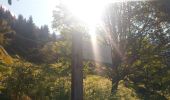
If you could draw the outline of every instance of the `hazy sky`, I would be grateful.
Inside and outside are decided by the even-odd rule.
[[[46,24],[48,25],[51,31],[52,31],[51,26],[53,18],[52,16],[52,12],[55,7],[59,2],[58,1],[60,0],[12,0],[12,5],[8,5],[8,4],[7,0],[0,0],[0,5],[2,5],[6,7],[8,9],[14,14],[17,16],[20,14],[21,14],[26,18],[28,19],[30,15],[31,17],[32,15],[34,23],[39,26]]]

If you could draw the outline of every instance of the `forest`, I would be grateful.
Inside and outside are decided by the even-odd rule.
[[[156,1],[139,1],[117,2],[109,4],[105,7],[102,18],[103,26],[96,26],[96,41],[104,45],[110,45],[111,49],[112,65],[102,63],[88,60],[83,60],[83,100],[170,100],[170,5],[170,1],[166,0]],[[39,27],[35,24],[32,16],[27,19],[22,15],[17,16],[12,15],[10,11],[4,9],[1,5],[0,10],[0,100],[71,100],[71,79],[72,47],[72,39],[74,39],[73,34],[75,32],[82,33],[82,40],[88,40],[90,39],[88,27],[81,21],[75,18],[63,4],[57,7],[57,10],[53,11],[53,20],[52,25],[54,30],[55,30],[61,33],[57,36],[55,32],[50,33],[48,25],[44,25]]]

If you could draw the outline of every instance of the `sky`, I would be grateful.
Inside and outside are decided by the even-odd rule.
[[[6,8],[10,10],[12,14],[16,15],[14,16],[19,16],[17,15],[22,14],[27,20],[31,15],[33,18],[33,20],[36,25],[40,27],[41,25],[45,25],[45,24],[49,26],[50,32],[54,31],[52,29],[52,19],[53,21],[52,13],[55,8],[58,3],[59,5],[59,0],[12,0],[12,5],[9,5],[7,1],[9,0],[0,0],[0,5],[2,5]]]

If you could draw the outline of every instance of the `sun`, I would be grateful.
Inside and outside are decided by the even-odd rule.
[[[83,21],[88,24],[93,24],[91,23],[95,24],[98,23],[98,22],[100,19],[102,12],[103,9],[105,4],[104,0],[66,0],[68,1],[64,0],[64,3],[73,14],[76,17],[82,21]]]
[[[89,35],[90,35],[92,39],[96,39],[96,34],[95,32],[96,26],[100,26],[102,23],[102,22],[101,18],[106,6],[111,3],[119,2],[123,2],[130,1],[132,0],[61,0],[61,3],[65,5],[73,15],[74,16],[79,20],[86,24],[87,27],[88,25],[89,31]]]
[[[103,13],[104,8],[107,3],[105,0],[62,0],[62,4],[63,2],[66,6],[75,17],[80,20],[84,23],[89,27],[89,33],[90,35],[94,35],[95,31],[94,33],[94,27],[95,29],[96,25],[99,25],[101,21],[102,11]]]

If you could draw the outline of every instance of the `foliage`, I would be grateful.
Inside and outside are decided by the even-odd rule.
[[[10,13],[10,11],[6,10],[2,7],[0,7],[0,19],[3,21],[0,21],[0,25],[4,27],[1,27],[1,29],[5,29],[0,31],[6,31],[6,33],[8,33],[12,31],[15,31],[15,34],[10,35],[12,36],[6,35],[12,38],[9,39],[11,39],[9,43],[8,41],[8,45],[5,46],[5,48],[9,54],[18,55],[23,58],[33,62],[37,62],[37,63],[41,61],[41,60],[38,54],[40,53],[39,50],[40,49],[47,43],[51,41],[56,41],[56,38],[57,36],[53,34],[52,36],[49,32],[48,26],[46,25],[40,27],[40,28],[35,25],[33,21],[33,17],[32,19],[31,15],[27,21],[22,15],[17,16],[19,17],[17,18]],[[1,38],[2,38],[1,34],[0,37]],[[3,32],[2,34],[4,34]],[[4,25],[1,25],[2,24]],[[2,39],[1,40],[2,42]]]
[[[161,19],[162,17],[158,16],[162,13],[157,12],[160,10],[153,7],[152,3],[148,2],[122,2],[124,3],[120,3],[110,4],[107,9],[103,19],[105,27],[104,26],[104,31],[106,35],[108,41],[112,48],[113,67],[112,72],[113,72],[112,79],[112,93],[116,93],[118,86],[119,81],[122,80],[131,79],[129,76],[133,75],[133,77],[138,77],[138,75],[141,75],[139,79],[142,84],[146,87],[148,91],[156,92],[160,91],[165,92],[168,94],[170,94],[166,92],[167,87],[165,90],[155,90],[155,85],[152,84],[154,83],[159,84],[160,80],[164,80],[162,79],[166,77],[164,76],[158,77],[157,74],[161,74],[160,69],[166,71],[164,70],[168,71],[169,69],[161,55],[162,52],[169,50],[167,46],[169,43],[169,32],[164,30],[169,30],[169,23],[166,21]],[[169,87],[169,85],[165,85],[165,84],[161,86],[164,86]],[[139,82],[135,81],[134,84],[138,83]],[[162,74],[165,75],[166,72]],[[159,77],[161,79],[158,81]],[[138,12],[142,12],[143,13],[138,13]],[[156,75],[155,77],[152,75]],[[152,82],[150,81],[148,80],[152,80]],[[169,82],[169,80],[165,81]]]
[[[0,45],[6,45],[10,41],[9,35],[11,35],[13,31],[10,26],[9,27],[7,21],[4,20],[2,19],[0,20],[0,26],[2,27],[0,28]],[[11,33],[11,34],[10,34]]]
[[[134,1],[136,2],[124,2],[107,5],[103,18],[103,27],[98,27],[97,31],[98,33],[98,40],[104,44],[111,45],[112,49],[113,66],[112,67],[102,64],[98,64],[91,61],[84,61],[84,100],[124,100],[157,99],[164,100],[169,99],[170,91],[170,77],[169,58],[170,42],[169,13],[167,4],[164,2],[157,3],[153,2],[139,1],[141,2]],[[59,38],[54,33],[50,34],[47,24],[39,28],[34,23],[32,17],[27,20],[20,14],[17,19],[9,12],[0,7],[0,41],[4,41],[4,34],[9,33],[12,29],[16,32],[11,41],[9,41],[5,48],[12,56],[18,55],[18,56],[13,65],[8,65],[0,62],[0,99],[6,98],[6,100],[15,99],[26,100],[22,98],[27,98],[35,100],[67,100],[71,98],[71,81],[71,67],[71,41],[73,32],[78,32],[83,33],[83,39],[86,38],[87,28],[82,22],[74,18],[74,17],[64,5],[61,5],[61,7],[57,7],[53,15],[54,19],[53,24],[53,28],[60,32],[61,34]]]
[[[133,89],[130,89],[126,87],[125,86],[123,81],[120,82],[119,85],[117,93],[115,95],[111,95],[110,93],[111,89],[111,81],[104,77],[93,75],[88,75],[86,79],[84,79],[84,100],[139,100],[138,96],[136,94]]]
[[[110,80],[107,79],[103,77],[92,75],[90,77],[89,74],[86,78],[85,80],[84,78],[84,100],[108,100],[108,99],[110,95],[111,84]]]
[[[33,64],[20,60],[16,60],[14,65],[7,65],[1,64],[0,68],[1,73],[0,74],[1,78],[0,85],[1,89],[0,90],[2,94],[6,95],[11,98],[15,99],[20,98],[20,100],[23,96],[27,96],[30,98],[38,100],[40,99],[40,100],[45,97],[50,99],[63,98],[67,98],[67,100],[70,96],[70,91],[69,86],[70,88],[70,81],[69,83],[70,78],[68,77],[69,75],[69,66],[66,64],[60,63],[49,65],[42,65],[40,66]]]
[[[11,58],[2,46],[0,46],[0,61],[1,63],[12,64],[13,62],[12,58]]]

